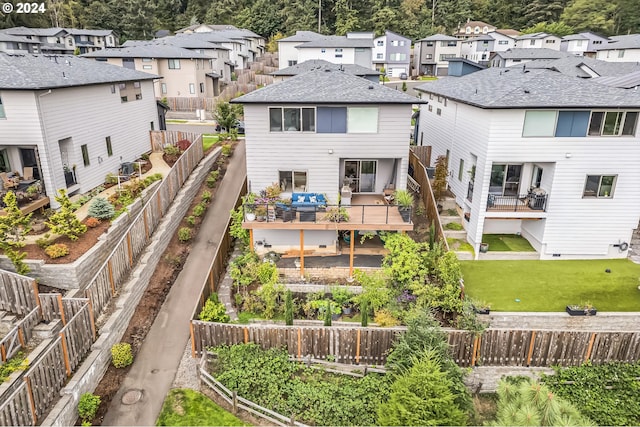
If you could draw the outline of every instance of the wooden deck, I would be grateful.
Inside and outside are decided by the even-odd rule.
[[[285,222],[282,218],[277,218],[273,221],[243,221],[243,228],[252,229],[325,230],[375,230],[398,231],[413,231],[413,223],[404,221],[396,206],[386,204],[382,195],[357,195],[352,198],[351,207],[345,207],[349,215],[349,221],[336,223],[325,219],[326,211],[315,211],[315,221],[312,213],[297,211],[292,221]]]
[[[43,196],[36,200],[35,200],[28,204],[21,207],[20,210],[23,215],[33,212],[39,209],[44,210],[44,207],[50,204],[50,200],[47,196]],[[6,214],[4,210],[0,210],[0,215],[4,216]]]

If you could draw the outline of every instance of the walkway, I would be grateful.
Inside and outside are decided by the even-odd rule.
[[[189,338],[189,323],[191,319],[191,311],[200,295],[199,291],[208,274],[205,267],[210,264],[214,254],[215,242],[219,242],[225,230],[226,220],[236,201],[235,197],[243,184],[245,173],[245,147],[243,141],[236,148],[226,173],[216,194],[215,199],[205,215],[200,231],[197,235],[183,269],[174,283],[138,354],[132,367],[118,392],[112,400],[102,425],[155,425],[165,397],[170,389]],[[137,403],[126,405],[122,403],[123,393],[133,389],[142,391],[142,398]]]

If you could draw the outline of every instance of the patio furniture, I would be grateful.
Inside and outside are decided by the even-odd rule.
[[[300,222],[315,222],[316,220],[316,207],[314,206],[307,206],[303,207],[298,207],[297,210],[300,214],[299,218]]]
[[[1,173],[0,174],[0,179],[1,177],[3,183],[4,189],[10,189],[17,188],[19,183],[19,178],[17,177],[10,177],[7,173],[3,172]]]
[[[292,201],[291,206],[296,208],[303,207],[315,207],[314,208],[326,207],[326,200],[323,194],[317,193],[309,193],[293,192],[291,198]]]
[[[24,167],[23,170],[23,181],[33,180],[33,167]]]

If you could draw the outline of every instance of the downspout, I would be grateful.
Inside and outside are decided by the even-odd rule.
[[[45,154],[49,174],[48,174],[51,179],[51,187],[49,190],[46,182],[44,172],[40,158],[40,153],[37,149],[37,160],[39,164],[39,170],[43,172],[41,177],[45,183],[45,192],[51,194],[50,203],[52,208],[56,207],[55,195],[57,194],[57,190],[55,180],[55,176],[52,169],[52,161],[50,155],[48,141],[48,137],[46,133],[44,119],[44,114],[41,107],[41,98],[52,93],[51,88],[48,91],[37,95],[36,99],[37,109],[40,124],[41,132],[43,139],[43,143],[45,150]]]

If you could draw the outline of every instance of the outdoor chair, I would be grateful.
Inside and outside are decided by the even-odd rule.
[[[19,179],[17,178],[9,178],[7,174],[8,173],[2,172],[0,175],[1,178],[3,183],[4,189],[12,189],[18,187]]]
[[[33,180],[33,167],[24,167],[23,170],[23,180]]]

